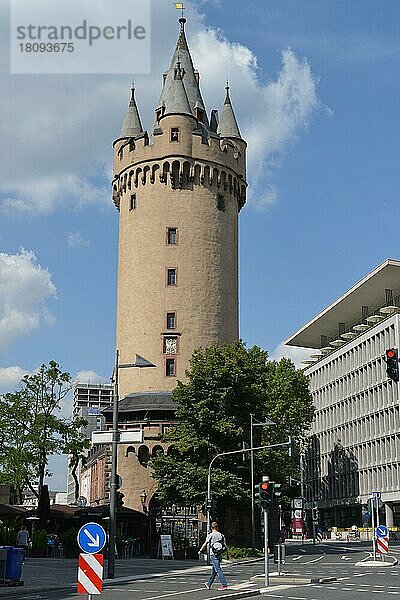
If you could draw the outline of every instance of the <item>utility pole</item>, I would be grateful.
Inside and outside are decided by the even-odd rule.
[[[254,459],[253,442],[254,444],[253,428],[258,426],[273,426],[277,424],[267,417],[266,417],[264,422],[260,422],[255,419],[254,414],[250,413],[250,459],[251,481],[251,517],[252,539],[252,546],[254,549],[256,544],[255,535],[255,507],[254,486],[255,488],[254,479]]]
[[[265,587],[269,587],[269,576],[268,553],[268,511],[265,507],[263,510],[264,516],[264,557],[265,579]]]
[[[115,548],[116,526],[116,486],[117,464],[118,438],[119,437],[118,426],[119,378],[118,380],[119,368],[119,350],[116,350],[115,363],[115,373],[114,371],[115,382],[113,400],[112,442],[112,459],[111,468],[110,491],[110,510],[109,529],[108,552],[108,567],[107,576],[109,580],[115,578]]]

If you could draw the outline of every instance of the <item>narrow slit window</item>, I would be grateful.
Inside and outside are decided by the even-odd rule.
[[[180,140],[180,129],[177,127],[172,127],[170,131],[170,141],[173,142],[179,142]]]
[[[176,372],[176,362],[175,358],[167,358],[165,364],[165,369],[166,367],[165,373],[167,377],[171,377],[175,376]]]
[[[136,194],[134,193],[130,195],[130,210],[135,210],[136,208]]]
[[[171,227],[170,226],[167,230],[167,244],[170,245],[176,245],[177,243],[178,232],[177,228]]]
[[[217,194],[217,209],[220,211],[225,212],[226,208],[225,197],[221,194]]]
[[[177,284],[177,272],[175,268],[168,268],[167,271],[167,285],[170,286],[176,286]]]
[[[167,329],[175,329],[176,325],[176,313],[174,312],[167,312]]]

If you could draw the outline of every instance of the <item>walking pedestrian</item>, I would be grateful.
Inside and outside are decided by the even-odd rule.
[[[199,551],[199,556],[209,544],[210,553],[210,557],[212,564],[212,570],[208,581],[204,584],[207,589],[210,589],[217,575],[221,584],[218,590],[226,590],[228,586],[226,579],[221,567],[222,554],[228,549],[226,543],[224,535],[218,531],[218,524],[214,521],[211,525],[211,531],[207,536]]]
[[[29,533],[26,526],[22,526],[21,530],[18,532],[16,542],[17,547],[25,549],[24,550],[24,559],[27,557],[29,544]]]

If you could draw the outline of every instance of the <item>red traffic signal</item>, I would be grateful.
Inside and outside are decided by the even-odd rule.
[[[385,351],[386,371],[388,377],[395,382],[399,382],[399,367],[398,350],[395,348],[390,348]]]
[[[260,491],[267,492],[270,485],[270,483],[268,482],[263,482],[260,484],[260,488],[262,490]]]

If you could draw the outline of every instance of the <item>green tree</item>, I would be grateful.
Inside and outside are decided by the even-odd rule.
[[[61,370],[59,364],[51,360],[47,366],[43,364],[37,372],[23,378],[18,391],[0,396],[0,480],[4,483],[12,484],[15,488],[20,502],[22,490],[26,485],[40,499],[45,476],[49,474],[47,468],[49,455],[68,452],[80,452],[86,443],[82,431],[82,426],[87,423],[81,419],[69,420],[62,416],[60,404],[70,390],[71,378],[70,374]]]
[[[307,379],[290,360],[268,361],[268,353],[255,346],[248,350],[242,341],[231,344],[196,350],[192,356],[187,374],[188,383],[179,382],[172,396],[178,405],[177,415],[178,423],[164,435],[163,440],[172,444],[173,450],[166,455],[159,455],[152,460],[153,476],[159,483],[159,496],[162,504],[179,503],[201,503],[206,495],[208,465],[216,454],[241,448],[244,442],[250,442],[250,412],[261,422],[267,416],[277,423],[276,427],[256,428],[255,443],[261,445],[287,441],[289,435],[298,438],[307,430],[313,418],[314,410]],[[212,472],[213,498],[222,499],[227,506],[250,497],[250,475],[248,462],[238,455],[215,461]],[[256,477],[267,474],[281,482],[288,473],[293,474],[298,458],[294,456],[289,460],[287,451],[255,453],[256,463]]]

